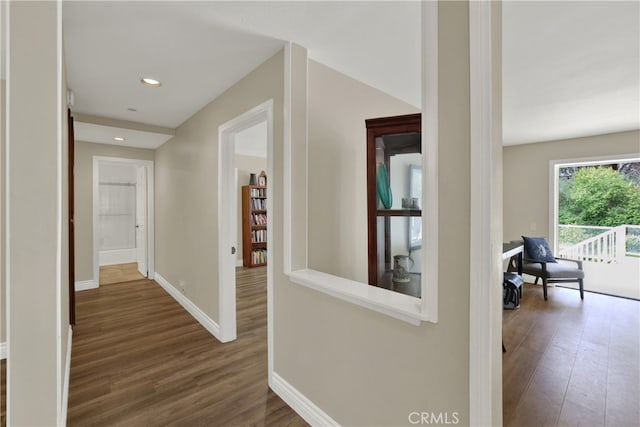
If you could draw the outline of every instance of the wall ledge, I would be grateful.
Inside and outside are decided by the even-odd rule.
[[[337,298],[417,326],[428,320],[421,311],[421,299],[409,296],[329,274],[309,269],[293,271],[288,275],[291,281]]]

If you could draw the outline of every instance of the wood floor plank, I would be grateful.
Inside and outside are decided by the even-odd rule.
[[[138,270],[138,264],[134,262],[135,263],[129,263],[112,265],[100,266],[99,273],[99,284],[101,285],[134,281],[143,279],[144,277]]]
[[[263,269],[238,270],[238,341],[220,344],[155,283],[147,280],[109,285],[77,294],[78,323],[74,331],[68,418],[68,426],[144,425],[201,426],[246,425],[302,426],[307,424],[266,385],[266,278]],[[508,351],[503,356],[503,419],[506,426],[604,425],[615,427],[640,427],[640,302],[590,293],[581,302],[576,291],[558,287],[549,288],[549,301],[543,301],[540,286],[526,285],[521,309],[504,312],[504,340]],[[5,384],[2,380],[2,404],[0,408],[0,423],[5,424]],[[2,379],[6,378],[6,363],[2,360],[0,367]]]
[[[266,268],[238,270],[237,301],[238,340],[221,345],[155,282],[146,280],[111,284],[77,294],[77,323],[74,334],[70,382],[68,426],[108,426],[201,425],[214,426],[237,425],[308,425],[267,386]]]
[[[640,380],[640,302],[586,292],[584,301],[580,300],[577,291],[559,287],[549,288],[549,301],[544,301],[540,287],[526,284],[524,297],[519,310],[505,311],[503,329],[507,351],[503,356],[503,420],[505,426],[569,426],[573,425],[592,426],[606,425],[617,426],[640,426],[639,390]]]

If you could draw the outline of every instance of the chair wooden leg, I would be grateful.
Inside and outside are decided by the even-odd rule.
[[[536,286],[538,283],[538,281],[540,277],[536,276],[534,283]]]
[[[543,291],[544,299],[546,302],[547,298],[547,279],[543,278],[542,277],[543,287]]]
[[[583,283],[583,279],[579,279],[578,282],[579,282],[579,286],[580,296],[581,300],[584,300],[584,294]]]

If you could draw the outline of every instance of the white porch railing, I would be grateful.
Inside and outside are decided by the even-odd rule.
[[[593,262],[604,262],[609,263],[621,260],[626,254],[626,231],[627,225],[622,225],[617,227],[606,229],[601,233],[571,246],[564,248],[559,251],[559,256],[567,258],[582,260]],[[563,228],[568,226],[559,226]]]

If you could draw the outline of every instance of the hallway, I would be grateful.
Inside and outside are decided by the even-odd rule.
[[[266,269],[238,269],[237,305],[238,340],[223,345],[213,337],[155,282],[146,280],[105,285],[97,289],[76,293],[77,322],[74,332],[70,380],[68,426],[93,425],[185,425],[223,426],[228,425],[280,425],[301,426],[307,424],[267,386],[267,371]]]

